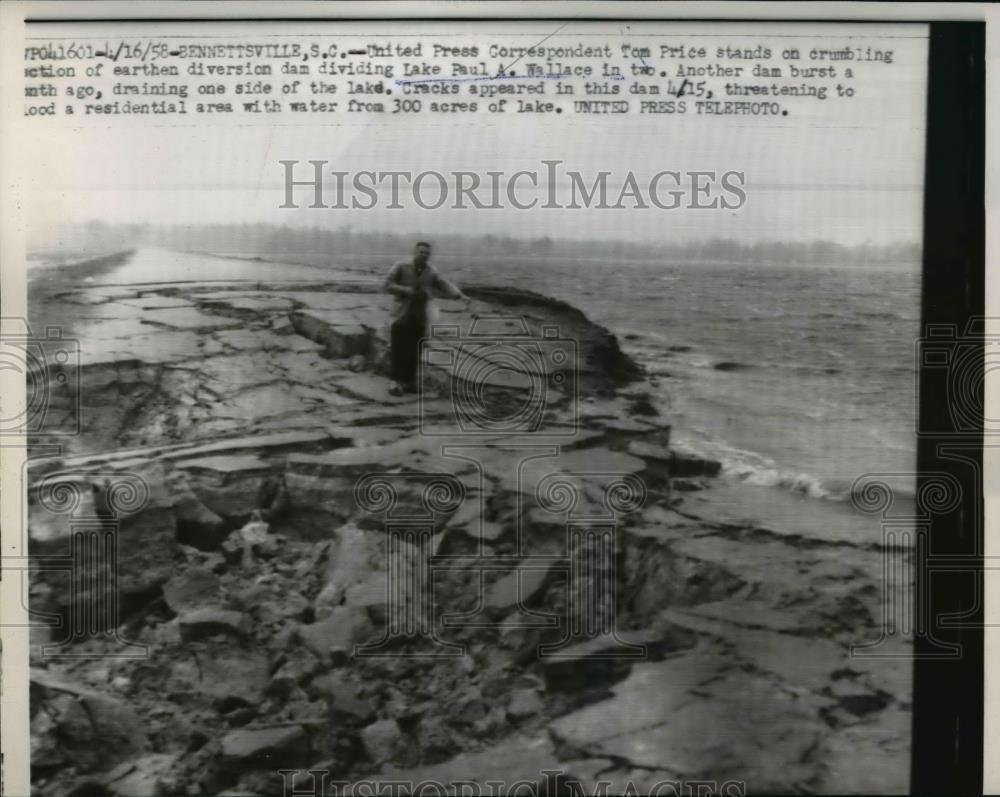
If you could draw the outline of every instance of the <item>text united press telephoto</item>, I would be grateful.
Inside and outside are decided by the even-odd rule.
[[[601,20],[336,20],[28,22],[18,54],[20,157],[36,175],[23,188],[27,310],[2,320],[3,366],[24,373],[24,410],[3,419],[1,443],[21,434],[22,532],[5,539],[5,582],[16,581],[21,622],[5,622],[5,639],[22,639],[30,667],[30,773],[23,782],[33,795],[281,795],[902,794],[910,791],[915,659],[961,657],[914,594],[925,530],[959,510],[961,486],[946,472],[917,481],[917,371],[928,366],[965,402],[966,327],[925,339],[920,324],[929,25],[924,23]]]

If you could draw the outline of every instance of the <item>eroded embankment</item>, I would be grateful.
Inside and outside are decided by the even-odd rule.
[[[141,652],[138,657],[68,661],[35,656],[33,682],[33,779],[41,794],[279,792],[284,768],[325,768],[331,780],[538,781],[558,769],[588,785],[605,778],[616,794],[631,780],[640,793],[662,779],[744,779],[751,791],[890,789],[903,785],[908,764],[909,684],[904,663],[850,659],[848,645],[874,638],[882,604],[879,558],[854,546],[816,544],[752,524],[712,521],[713,465],[671,452],[668,420],[653,413],[641,370],[621,353],[613,336],[569,306],[530,293],[469,288],[475,314],[494,324],[473,340],[470,316],[444,309],[442,322],[458,325],[463,357],[428,375],[423,397],[391,397],[380,371],[388,298],[364,285],[193,284],[68,290],[59,301],[84,304],[80,403],[51,404],[82,429],[62,458],[36,460],[30,472],[31,546],[39,557],[66,554],[69,522],[101,514],[117,540],[120,638],[74,642],[72,652]],[[31,607],[73,622],[66,573],[39,569],[32,580]],[[528,333],[504,372],[493,371],[482,346],[510,345],[510,328],[496,317],[523,318]],[[102,562],[89,560],[75,596],[90,608],[100,605]],[[74,509],[57,498],[76,486],[81,499]],[[858,756],[877,750],[878,766],[858,767]],[[131,483],[144,502],[113,492]],[[617,637],[593,633],[614,619]]]

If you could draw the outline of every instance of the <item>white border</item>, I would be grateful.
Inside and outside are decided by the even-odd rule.
[[[987,21],[987,97],[995,97],[1000,76],[1000,8],[984,3],[726,2],[589,2],[461,1],[379,2],[307,0],[177,0],[138,3],[127,0],[4,0],[0,5],[0,280],[0,317],[25,316],[24,228],[19,199],[21,186],[31,179],[27,164],[18,163],[16,144],[20,128],[19,100],[22,94],[20,52],[25,17],[52,19],[169,18],[225,20],[240,17],[300,18],[304,17],[393,19],[409,17],[448,18],[636,18],[861,21]],[[3,746],[3,796],[29,794],[28,693],[28,634],[1,630],[3,667],[0,673],[0,734]],[[987,571],[985,582],[986,617],[985,644],[986,648],[984,791],[988,794],[1000,791],[1000,721],[1000,683],[992,668],[1000,657],[1000,618],[996,617],[1000,587]],[[1000,318],[1000,281],[995,276],[1000,248],[1000,157],[990,143],[1000,140],[1000,108],[995,101],[987,106],[987,221],[986,264],[987,316]],[[3,555],[13,555],[19,547],[23,485],[18,485],[24,451],[0,447],[0,473],[5,488],[0,492],[0,527],[4,528]],[[1000,449],[986,449],[984,458],[985,540],[987,557],[1000,556],[1000,546],[989,532],[1000,506]],[[0,624],[23,621],[18,579],[4,578],[0,584]],[[5,383],[5,373],[0,372],[0,398],[7,413],[24,401],[23,390]],[[995,381],[986,381],[986,418],[1000,418],[1000,402]],[[1000,319],[988,330],[1000,336]]]
[[[990,5],[986,10],[986,179],[985,192],[986,214],[986,263],[985,284],[987,334],[1000,335],[1000,280],[997,273],[1000,268],[1000,155],[994,142],[1000,142],[1000,109],[998,89],[1000,82],[1000,7]],[[989,569],[984,574],[984,681],[984,794],[1000,793],[1000,672],[1000,612],[997,608],[1000,603],[1000,580]],[[993,532],[1000,510],[1000,448],[984,448],[983,466],[984,470],[984,556],[987,563],[1000,555],[1000,543]],[[985,382],[984,416],[992,419],[1000,416],[1000,396],[995,378]]]

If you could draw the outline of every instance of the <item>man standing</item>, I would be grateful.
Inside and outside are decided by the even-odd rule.
[[[413,258],[397,262],[392,268],[385,282],[385,289],[395,296],[390,333],[390,376],[396,383],[390,391],[394,396],[405,392],[416,392],[415,381],[419,355],[420,340],[426,335],[431,308],[430,303],[434,295],[470,302],[469,298],[457,287],[440,276],[429,263],[431,248],[430,243],[418,242],[415,246]]]

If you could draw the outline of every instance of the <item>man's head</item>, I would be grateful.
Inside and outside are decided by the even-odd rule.
[[[425,265],[429,260],[431,252],[431,244],[421,241],[416,243],[414,250],[414,262],[419,265]]]

